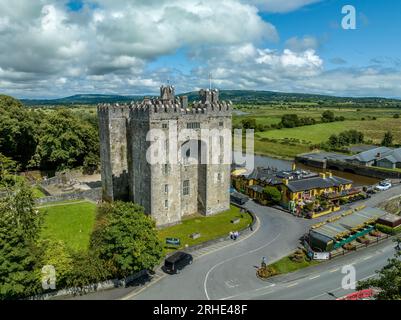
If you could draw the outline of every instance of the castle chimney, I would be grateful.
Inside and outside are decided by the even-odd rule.
[[[201,89],[199,92],[200,97],[203,104],[208,102],[209,103],[213,102],[212,101],[212,95],[210,90]]]
[[[188,96],[181,96],[180,99],[181,108],[186,109],[188,108]]]
[[[211,95],[212,103],[216,103],[219,102],[219,91],[216,89],[215,89],[211,91]]]
[[[161,86],[160,89],[160,97],[162,101],[174,101],[175,97],[175,91],[174,86],[170,86],[171,85],[167,86]]]

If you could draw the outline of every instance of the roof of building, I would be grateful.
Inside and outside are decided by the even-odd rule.
[[[401,220],[401,216],[400,216],[393,214],[388,213],[388,214],[383,215],[385,216],[380,217],[380,220],[385,221],[392,223],[396,223],[400,221]]]
[[[264,189],[264,188],[258,185],[251,185],[253,186],[249,186],[249,188],[259,193],[262,193]]]
[[[288,189],[293,192],[307,191],[314,189],[320,189],[332,187],[336,187],[342,185],[349,184],[353,181],[342,178],[335,176],[325,178],[318,176],[318,177],[289,181],[287,185]]]
[[[258,180],[270,185],[274,185],[281,184],[283,179],[298,180],[307,178],[318,177],[318,173],[313,172],[304,170],[287,170],[279,171],[272,168],[268,168],[258,167],[253,170],[249,175],[245,175],[247,179],[251,179]]]
[[[365,208],[365,209],[355,212],[338,220],[321,226],[313,230],[315,232],[323,235],[330,238],[335,239],[338,235],[343,234],[349,233],[352,229],[357,228],[362,226],[373,219],[376,220],[382,216],[386,215],[386,212],[378,208]]]
[[[355,160],[362,162],[369,162],[386,156],[390,154],[394,149],[386,147],[376,147],[378,148],[371,149],[360,153],[350,158],[350,159]]]
[[[392,150],[392,151],[387,157],[386,155],[383,159],[379,159],[381,160],[385,159],[395,164],[396,163],[401,162],[401,148],[397,148],[399,149]]]

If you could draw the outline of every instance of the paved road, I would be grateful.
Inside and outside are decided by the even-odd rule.
[[[255,274],[263,256],[267,257],[268,261],[274,261],[292,252],[299,244],[299,239],[309,228],[312,221],[300,219],[294,217],[281,211],[267,207],[261,206],[249,200],[246,207],[255,213],[259,220],[259,229],[247,239],[234,245],[200,257],[195,260],[194,264],[186,268],[180,275],[167,276],[138,295],[132,298],[139,299],[220,299],[246,291],[255,289],[261,286],[260,280],[256,278]]]
[[[325,292],[339,287],[341,271],[330,272],[330,266],[344,260],[344,263],[351,259],[356,259],[365,252],[370,252],[374,247],[331,261],[320,266],[299,271],[296,275],[308,274],[309,270],[321,270],[317,278],[308,280],[303,278],[302,282],[289,283],[288,286],[278,284],[271,287],[265,287],[275,283],[268,284],[256,278],[255,274],[263,256],[267,257],[268,263],[273,262],[291,253],[299,244],[299,238],[309,230],[310,225],[315,224],[317,220],[307,220],[294,217],[287,213],[249,201],[245,206],[254,212],[259,221],[258,230],[245,239],[240,239],[233,245],[215,250],[210,253],[199,256],[195,255],[195,262],[186,268],[178,275],[158,275],[157,282],[153,281],[149,287],[139,292],[130,288],[124,288],[95,293],[81,298],[86,299],[143,299],[170,300],[191,299],[195,300],[214,299],[228,299],[232,297],[240,299],[301,299],[325,297]],[[373,272],[386,262],[387,257],[391,255],[388,248],[381,255],[379,251],[372,260],[363,260],[358,262],[362,277],[373,274]],[[379,193],[370,199],[352,205],[357,206],[363,205],[374,206],[386,199],[401,194],[401,186],[397,186],[387,191]],[[294,275],[293,274],[275,278],[275,282]]]
[[[259,289],[252,292],[244,292],[240,296],[232,297],[233,299],[282,300],[332,300],[341,297],[356,291],[351,289],[346,290],[342,288],[342,280],[346,272],[342,273],[343,266],[352,265],[355,269],[356,281],[363,280],[376,276],[375,271],[380,270],[383,266],[387,264],[387,259],[393,256],[395,252],[394,247],[394,243],[389,239],[382,243],[331,261],[320,265],[304,269],[286,276],[278,277]]]

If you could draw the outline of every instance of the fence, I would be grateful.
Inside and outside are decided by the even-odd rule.
[[[341,251],[333,253],[330,253],[330,259],[332,259],[339,256],[343,256],[350,253],[359,250],[357,249],[365,248],[369,246],[377,244],[391,237],[390,235],[384,235],[386,236],[378,237],[375,241],[371,241],[364,243],[356,244],[353,250],[348,250],[342,249]]]
[[[94,189],[93,189],[66,194],[52,196],[48,196],[43,198],[36,199],[36,204],[38,205],[42,205],[50,203],[57,202],[73,200],[90,199],[88,200],[96,201],[101,200],[102,196],[102,188],[96,188]]]

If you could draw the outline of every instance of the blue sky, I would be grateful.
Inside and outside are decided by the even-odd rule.
[[[82,93],[133,94],[152,94],[158,92],[158,87],[169,79],[180,92],[195,90],[208,85],[208,74],[212,72],[214,86],[221,89],[249,89],[329,94],[341,96],[372,96],[401,97],[401,1],[387,0],[248,0],[146,0],[46,0],[36,1],[22,0],[15,2],[0,0],[0,84],[1,92],[23,98],[50,98]],[[344,30],[341,26],[342,15],[341,10],[344,5],[353,5],[356,10],[356,30]]]

